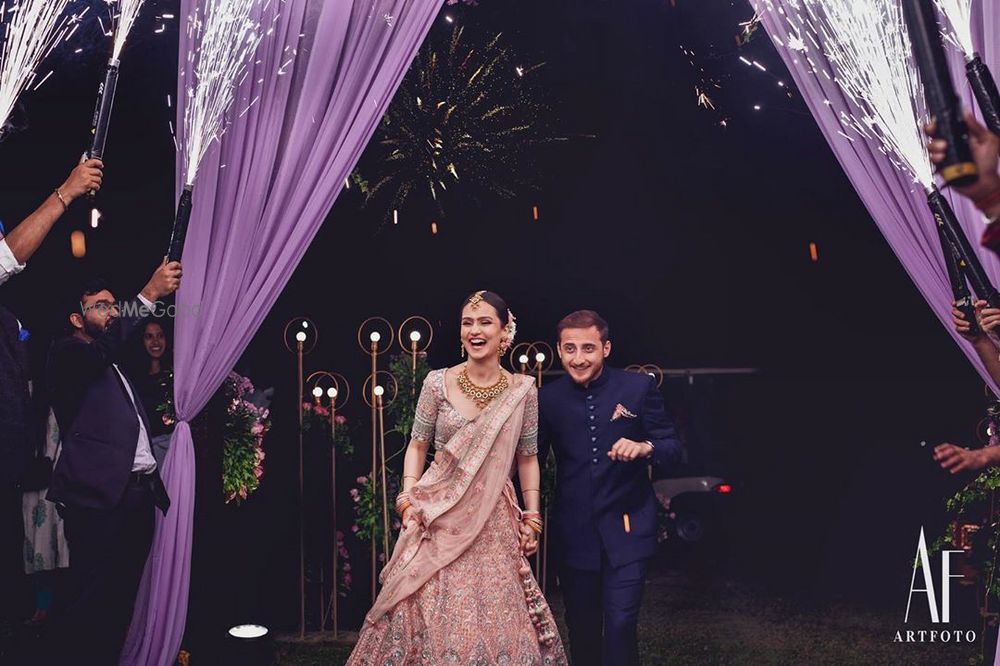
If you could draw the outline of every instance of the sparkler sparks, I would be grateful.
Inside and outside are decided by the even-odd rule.
[[[112,56],[113,60],[119,60],[127,38],[134,24],[144,0],[118,0],[117,4],[118,8],[117,13],[112,16],[112,28],[114,35],[113,55]]]
[[[841,114],[841,123],[867,137],[874,136],[895,165],[907,171],[925,188],[933,185],[933,174],[921,128],[926,117],[923,94],[899,4],[893,0],[867,0],[859,3],[853,0],[803,0],[807,20],[800,15],[788,19],[799,22],[798,31],[815,38],[822,45],[835,71],[835,80],[857,110],[856,114]]]
[[[937,7],[950,25],[950,29],[943,29],[944,36],[961,50],[965,56],[971,58],[974,51],[971,29],[971,6],[972,0],[935,0]]]
[[[70,18],[63,15],[71,0],[22,0],[19,4],[8,9],[5,3],[0,6],[0,22],[4,22],[5,26],[0,64],[0,123],[5,125],[20,94],[33,83],[38,65],[61,40],[68,37],[75,27],[70,27]],[[35,88],[47,79],[48,74]]]
[[[234,101],[237,87],[246,76],[248,65],[261,39],[260,26],[250,19],[254,1],[214,0],[207,3],[204,15],[199,12],[188,18],[188,33],[193,50],[188,57],[193,64],[194,81],[188,83],[186,93],[187,98],[184,113],[185,142],[182,147],[185,181],[186,185],[193,185],[202,160],[212,142],[218,139],[224,131],[225,117]]]

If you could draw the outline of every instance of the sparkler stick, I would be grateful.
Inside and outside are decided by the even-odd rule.
[[[946,266],[953,295],[955,307],[963,314],[970,327],[970,333],[974,335],[979,332],[974,305],[963,271],[964,265],[958,252],[954,247],[948,236],[945,232],[942,225],[938,225],[939,238],[945,257]]]
[[[187,86],[187,104],[184,111],[184,142],[180,149],[183,162],[184,189],[179,201],[167,256],[167,260],[180,260],[192,206],[193,189],[201,163],[208,149],[225,131],[225,118],[235,98],[236,90],[246,73],[248,64],[261,39],[260,26],[251,20],[251,11],[255,4],[254,0],[210,0],[203,15],[197,13],[188,19],[188,35],[194,49],[189,57],[193,65],[193,81]]]
[[[968,185],[978,180],[978,172],[972,158],[968,143],[968,130],[965,124],[960,101],[954,89],[933,6],[932,0],[902,0],[903,15],[907,26],[916,64],[920,73],[929,112],[936,122],[934,136],[948,141],[945,159],[938,166],[939,173],[949,185]]]
[[[37,67],[57,43],[71,34],[69,17],[63,16],[70,0],[24,0],[8,11],[4,5],[0,5],[0,23],[11,13],[11,19],[5,26],[0,64],[0,124],[6,124],[19,96],[35,79]]]
[[[947,200],[936,187],[931,187],[927,192],[927,200],[940,232],[944,234],[961,260],[959,265],[960,271],[970,282],[974,291],[979,298],[986,301],[991,308],[1000,307],[1000,294],[991,283],[980,261],[959,224],[954,212]],[[974,315],[969,321],[975,322]]]
[[[944,32],[945,38],[956,45],[964,55],[966,62],[966,75],[975,98],[988,128],[996,134],[1000,134],[1000,94],[990,71],[974,48],[972,41],[971,22],[971,0],[935,0],[938,8],[943,16],[947,19],[950,29]]]
[[[121,53],[144,0],[118,0],[117,13],[112,14],[113,45],[112,54],[106,69],[104,80],[99,87],[92,125],[92,143],[87,157],[103,160],[108,131],[118,79]]]
[[[920,129],[926,116],[922,103],[925,99],[898,3],[893,0],[871,0],[861,3],[850,0],[805,0],[806,19],[801,16],[792,17],[793,24],[807,39],[799,43],[821,45],[836,70],[836,81],[857,110],[858,115],[841,115],[842,123],[867,137],[873,137],[880,142],[883,151],[897,167],[909,173],[924,189],[940,235],[956,300],[968,299],[964,280],[968,280],[979,298],[987,301],[993,308],[1000,304],[1000,296],[989,280],[965,233],[947,201],[936,188],[925,142]],[[970,323],[976,320],[967,313]]]

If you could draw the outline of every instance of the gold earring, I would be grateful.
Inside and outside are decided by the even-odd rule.
[[[461,358],[465,358],[466,352],[464,345],[464,343],[460,343],[460,354]]]

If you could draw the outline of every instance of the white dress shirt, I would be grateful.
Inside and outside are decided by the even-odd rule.
[[[6,240],[0,237],[0,285],[4,284],[7,280],[24,270],[26,264],[19,263],[7,244]]]

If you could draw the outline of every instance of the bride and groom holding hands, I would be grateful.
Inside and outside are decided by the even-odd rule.
[[[573,665],[638,665],[636,630],[647,565],[657,546],[657,502],[649,479],[648,465],[663,466],[679,458],[681,446],[654,379],[605,365],[611,349],[608,325],[595,311],[576,311],[559,321],[557,351],[567,375],[537,391],[532,376],[508,374],[499,363],[516,334],[513,315],[499,294],[477,290],[461,304],[462,364],[430,372],[423,385],[403,469],[403,490],[396,500],[403,527],[392,555],[380,577],[383,587],[366,620],[348,664],[565,664],[569,662],[552,613],[525,559],[537,551],[539,534],[549,528],[565,605]],[[540,503],[541,465],[551,450],[557,464],[557,481],[549,525],[543,525]],[[433,443],[434,461],[425,469],[426,454]],[[512,482],[517,474],[521,502]]]

